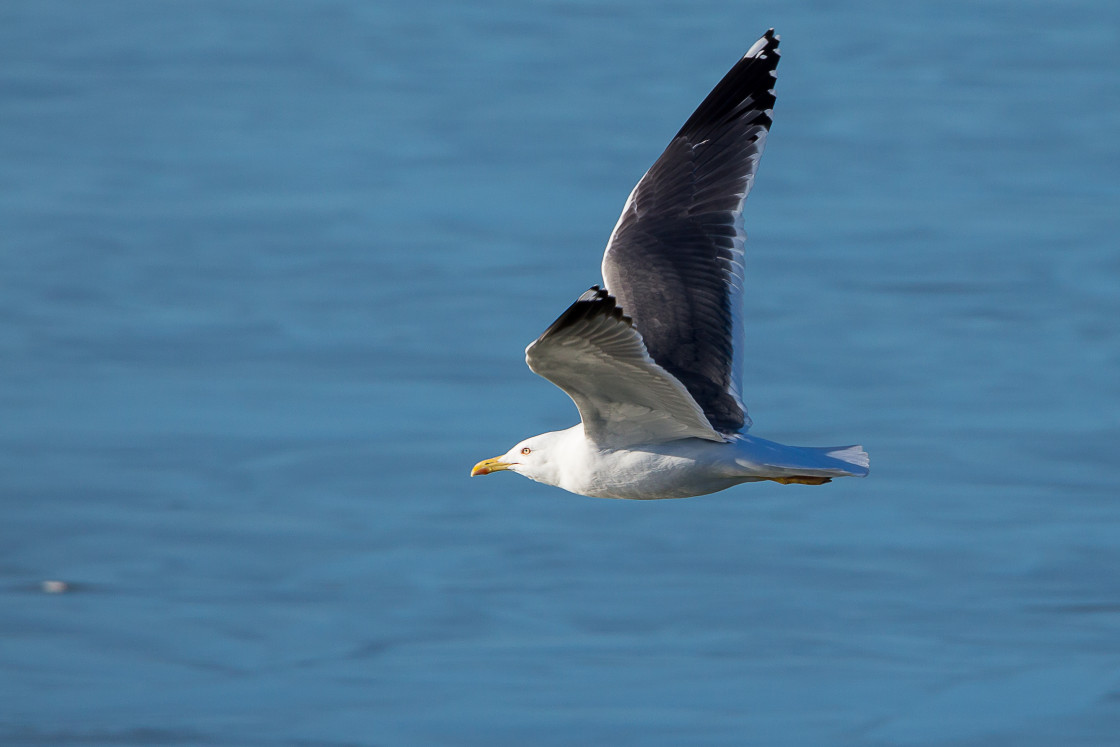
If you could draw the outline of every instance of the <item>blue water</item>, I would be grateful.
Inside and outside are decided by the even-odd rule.
[[[1109,2],[467,2],[80,2],[9,0],[0,6],[0,745],[1106,745],[1120,740],[1120,252],[1120,5]],[[747,399],[758,435],[801,445],[863,442],[872,456],[872,477],[815,487],[756,484],[693,500],[637,503],[580,498],[509,475],[468,480],[469,466],[526,436],[576,422],[570,400],[524,367],[522,348],[598,276],[601,249],[632,185],[728,66],[770,25],[783,36],[775,124],[749,206]],[[67,593],[44,593],[45,580],[67,582]]]

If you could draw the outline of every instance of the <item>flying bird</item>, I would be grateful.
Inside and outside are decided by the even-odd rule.
[[[667,499],[707,494],[752,481],[819,485],[841,476],[867,476],[869,459],[862,447],[790,447],[746,433],[751,423],[741,397],[744,252],[743,204],[753,184],[772,118],[779,39],[772,28],[747,51],[696,109],[632,191],[613,230],[602,261],[604,287],[594,286],[582,295],[525,350],[528,367],[570,395],[583,421],[574,427],[527,438],[501,456],[477,463],[471,476],[508,470],[583,496],[629,499]]]

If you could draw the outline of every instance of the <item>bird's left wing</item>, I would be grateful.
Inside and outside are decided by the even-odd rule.
[[[712,427],[702,410],[684,386],[651,358],[639,332],[609,294],[596,286],[586,292],[526,349],[526,361],[532,371],[549,380],[568,394],[579,409],[586,436],[594,442],[618,447],[642,443],[654,443],[690,437],[722,442],[727,440]]]

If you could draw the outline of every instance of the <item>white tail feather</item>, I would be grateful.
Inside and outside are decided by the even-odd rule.
[[[859,444],[851,446],[834,449],[826,452],[827,456],[834,458],[865,469],[869,469],[869,456]]]

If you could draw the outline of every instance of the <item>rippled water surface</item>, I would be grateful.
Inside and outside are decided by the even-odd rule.
[[[1120,734],[1120,190],[1120,5],[1104,2],[777,3],[677,2],[13,2],[0,5],[0,737],[4,745],[1108,745]],[[528,435],[574,423],[571,401],[523,367],[522,348],[598,276],[602,247],[631,186],[728,66],[770,25],[783,36],[775,125],[748,210],[747,399],[758,435],[803,445],[863,442],[872,456],[872,477],[818,487],[751,484],[700,499],[643,503],[583,499],[509,475],[468,480],[469,466]]]

